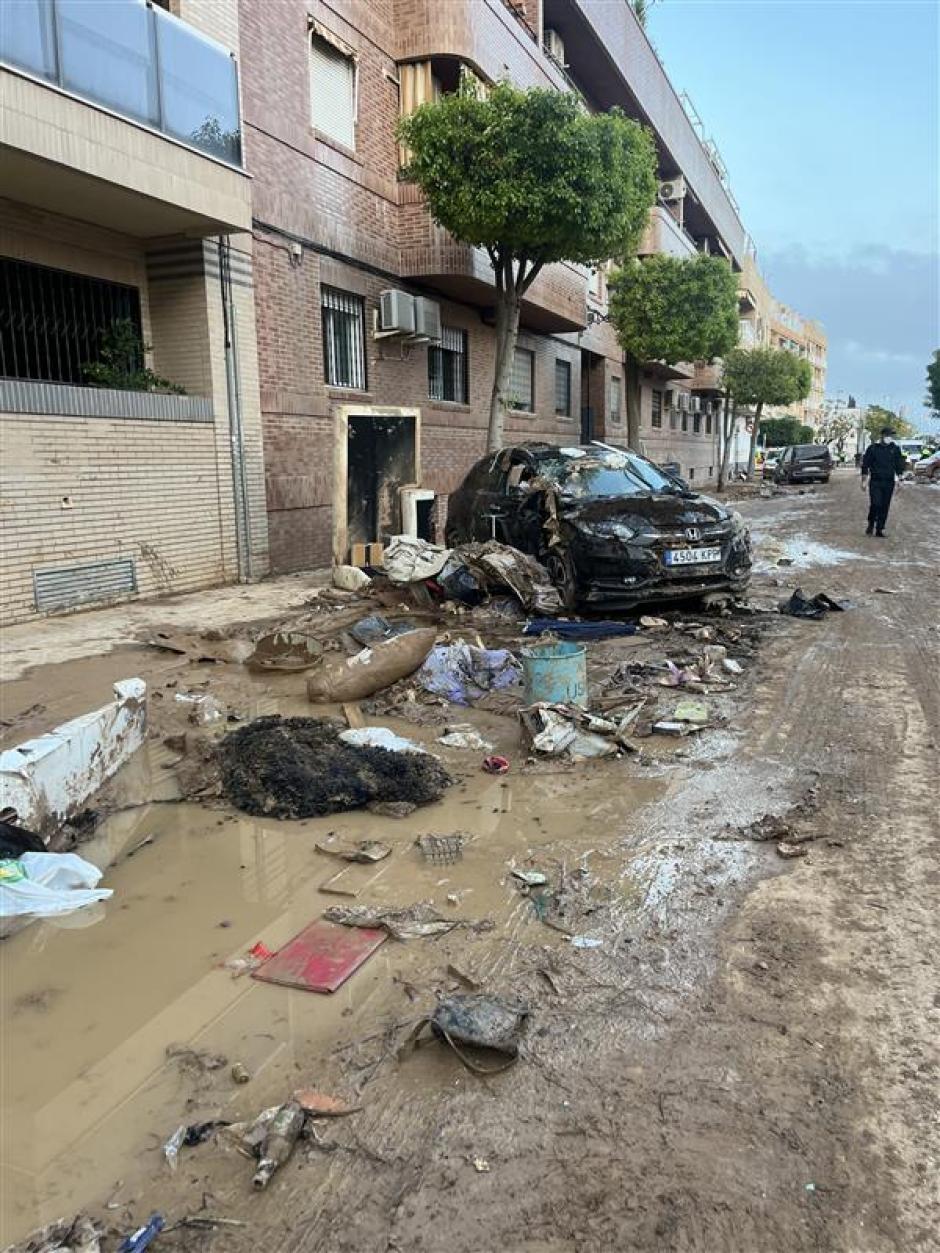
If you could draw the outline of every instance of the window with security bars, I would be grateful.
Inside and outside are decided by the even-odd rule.
[[[663,406],[663,394],[661,390],[653,389],[652,394],[651,425],[654,428],[662,428]]]
[[[572,376],[571,362],[556,358],[555,365],[555,413],[559,416],[571,416]]]
[[[355,148],[356,97],[356,68],[354,60],[317,33],[311,33],[310,90],[312,124],[316,130],[351,149]]]
[[[619,423],[621,421],[622,405],[622,380],[618,377],[612,377],[610,381],[610,421]]]
[[[705,432],[707,435],[711,435],[713,431],[713,417],[710,409],[706,412],[705,419]]]
[[[516,348],[513,360],[510,383],[510,404],[513,409],[534,412],[534,373],[535,351],[523,348]]]
[[[141,306],[138,288],[8,258],[0,258],[0,377],[78,385],[86,383],[85,367],[99,361],[103,339],[117,322],[129,322],[137,335],[141,337]]]
[[[469,392],[468,381],[468,364],[467,331],[442,325],[440,345],[430,344],[428,350],[428,375],[429,397],[434,400],[468,403]]]
[[[697,412],[693,414],[693,434],[701,434],[702,420],[700,413]]]
[[[325,377],[328,385],[366,391],[365,327],[364,301],[362,297],[327,286],[322,286],[322,311]]]

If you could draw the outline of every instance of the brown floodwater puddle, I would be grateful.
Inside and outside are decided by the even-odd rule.
[[[99,1207],[119,1188],[119,1198],[148,1198],[168,1185],[161,1145],[179,1124],[210,1117],[245,1118],[282,1099],[298,1084],[323,1084],[338,1043],[368,1036],[396,1018],[405,1020],[418,1014],[401,987],[439,987],[449,960],[483,974],[497,969],[508,942],[524,937],[537,944],[564,944],[563,937],[545,927],[509,875],[510,866],[573,867],[596,855],[598,872],[639,807],[664,793],[664,778],[643,778],[628,760],[495,778],[479,773],[479,753],[440,749],[433,741],[441,731],[382,721],[439,752],[459,781],[441,800],[400,821],[357,812],[298,822],[262,820],[193,804],[153,804],[112,815],[81,853],[108,869],[102,884],[115,890],[111,901],[55,922],[39,921],[0,944],[0,1149],[0,1246],[41,1224],[88,1206]],[[373,866],[350,866],[341,876],[358,903],[405,906],[423,899],[457,918],[495,920],[491,933],[453,932],[443,941],[388,942],[332,997],[289,990],[233,976],[219,965],[260,940],[274,950],[327,908],[354,899],[321,892],[320,885],[344,865],[314,848],[333,833],[342,840],[379,839],[392,845],[392,856]],[[150,745],[124,771],[127,795],[172,794],[167,751]],[[468,834],[463,860],[452,866],[428,865],[413,844],[418,834]],[[517,763],[521,752],[514,722],[455,710],[455,721],[472,721]],[[174,1042],[226,1056],[228,1065],[206,1075],[165,1057]],[[451,1069],[442,1065],[422,1070],[422,1085],[452,1082]],[[229,1066],[242,1061],[254,1078],[244,1087],[232,1083]],[[311,712],[305,702],[277,700],[282,713]],[[272,698],[261,697],[256,712],[271,712]]]

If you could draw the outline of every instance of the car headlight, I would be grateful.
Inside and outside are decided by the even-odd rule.
[[[585,533],[591,535],[609,539],[617,539],[625,542],[634,539],[639,533],[636,529],[617,519],[606,519],[598,521],[581,522],[579,528]]]

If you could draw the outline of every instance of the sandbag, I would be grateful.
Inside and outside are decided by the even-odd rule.
[[[434,627],[411,631],[363,650],[350,658],[327,657],[307,682],[308,699],[314,703],[348,702],[366,698],[412,673],[420,667],[435,643],[437,632]]]

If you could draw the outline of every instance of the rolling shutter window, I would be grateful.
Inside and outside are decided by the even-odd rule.
[[[314,32],[311,36],[311,63],[310,67],[312,123],[317,130],[351,149],[355,148],[355,114],[356,78],[355,61]]]

